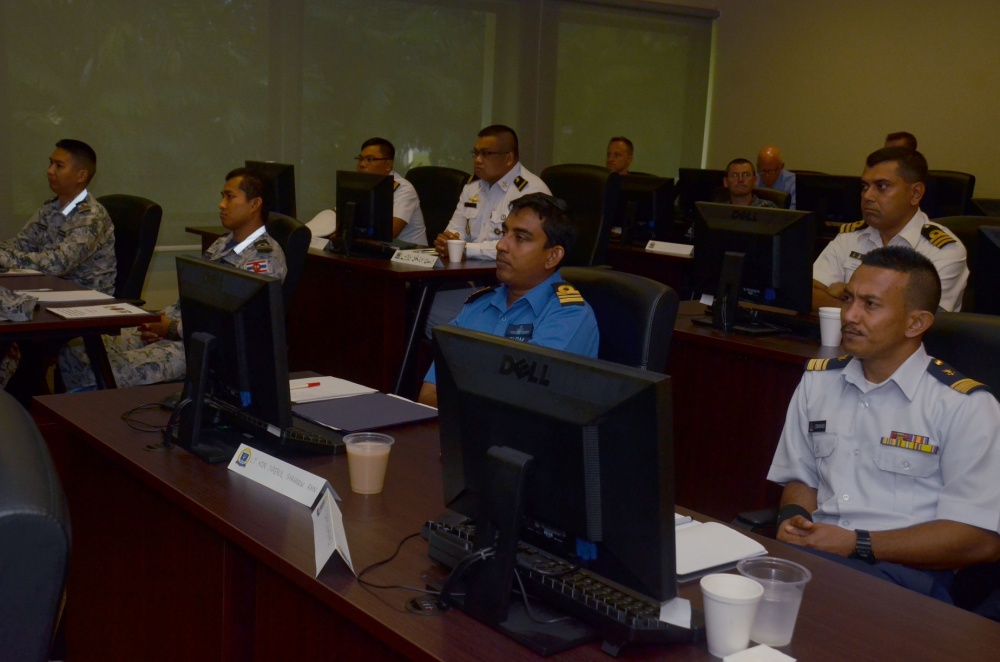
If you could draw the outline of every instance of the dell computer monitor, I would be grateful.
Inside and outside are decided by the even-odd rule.
[[[337,171],[336,179],[337,229],[331,239],[331,249],[342,254],[350,254],[353,244],[358,240],[371,240],[390,243],[393,239],[392,223],[393,201],[393,176],[347,171]]]
[[[800,313],[809,313],[812,308],[812,268],[816,226],[813,215],[807,211],[741,206],[698,202],[699,218],[695,220],[694,237],[695,292],[715,295],[719,286],[725,253],[743,254],[738,296],[739,300]]]
[[[696,203],[702,201],[712,201],[717,188],[723,185],[726,174],[726,170],[680,168],[677,186],[679,201],[679,210],[682,218],[688,221],[693,221],[698,215]]]
[[[268,161],[256,161],[246,160],[244,166],[258,171],[265,175],[271,182],[271,211],[279,213],[297,219],[296,208],[294,170],[293,165]]]
[[[1000,251],[1000,226],[980,226],[977,233],[977,251],[970,278],[970,284],[974,285],[974,297],[973,306],[976,313],[995,315],[1000,315]]]
[[[481,498],[493,471],[486,455],[491,447],[507,447],[533,457],[533,466],[524,483],[523,518],[518,529],[520,539],[655,600],[665,601],[676,597],[672,425],[670,378],[665,375],[445,325],[435,328],[437,379],[445,501],[447,507],[477,520],[477,536],[482,527],[479,518],[492,507],[509,513],[508,504],[492,501],[485,510]],[[501,588],[504,596],[490,596],[498,601],[509,593],[510,585]]]
[[[248,444],[274,452],[334,453],[343,451],[338,433],[328,433],[297,419],[294,424],[290,396],[282,287],[279,279],[200,259],[178,257],[177,269],[187,368],[184,390],[168,429],[167,442],[173,441],[209,462],[229,461],[240,444]]]
[[[673,232],[673,201],[675,196],[673,179],[650,176],[630,176],[621,177],[621,182],[614,225],[621,228],[621,244],[628,245],[635,243],[645,244],[650,239],[671,240]]]
[[[822,225],[828,222],[837,224],[852,223],[862,218],[861,205],[861,182],[858,176],[843,176],[809,173],[796,173],[796,206],[798,210],[812,212],[818,224]],[[835,233],[837,229],[830,229],[827,234]]]

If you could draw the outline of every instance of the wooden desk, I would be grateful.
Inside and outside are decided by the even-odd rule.
[[[779,336],[760,338],[723,333],[712,328],[693,325],[690,318],[703,315],[705,306],[692,300],[681,303],[674,331],[667,372],[674,378],[674,409],[675,455],[679,473],[676,483],[676,500],[695,510],[726,521],[732,520],[739,511],[777,506],[781,488],[765,480],[783,426],[788,404],[810,358],[839,356],[840,349],[820,346],[818,341],[792,336]]]
[[[442,268],[426,269],[395,263],[382,259],[346,258],[322,250],[310,249],[301,280],[287,312],[288,323],[289,367],[291,371],[310,370],[347,379],[387,392],[394,392],[408,342],[408,332],[415,327],[410,309],[416,309],[423,297],[425,308],[429,306],[435,288],[445,283],[495,279],[495,261],[470,260],[457,264],[446,262]],[[200,236],[205,247],[224,232],[221,227],[188,227],[187,231]]]
[[[114,334],[125,328],[158,321],[160,315],[152,314],[137,316],[73,319],[62,318],[51,311],[55,308],[103,304],[115,302],[107,299],[89,301],[42,303],[37,307],[31,320],[20,322],[0,321],[0,341],[4,342],[52,339],[66,341],[83,336],[99,388],[115,388],[115,382],[103,343],[100,338],[101,334]],[[55,291],[72,291],[85,289],[74,283],[54,276],[45,275],[31,276],[0,275],[0,286],[13,290],[38,289],[49,289]]]
[[[691,280],[693,276],[693,258],[667,255],[647,251],[642,248],[611,245],[608,251],[608,262],[613,269],[646,277],[669,286],[676,291],[682,300],[689,297],[693,285]]]
[[[176,388],[171,384],[128,389],[37,398],[34,408],[63,479],[72,519],[73,545],[65,616],[68,658],[74,660],[265,660],[326,659],[511,660],[534,659],[525,649],[454,610],[440,617],[415,616],[401,607],[414,594],[404,590],[371,590],[361,587],[337,558],[315,579],[310,509],[230,472],[222,465],[208,466],[180,449],[153,453],[143,449],[156,436],[129,429],[116,415],[144,402],[154,402]],[[1000,645],[1000,625],[772,541],[764,541],[772,553],[803,563],[813,571],[789,653],[801,660],[843,660],[990,659]],[[436,424],[422,424],[397,430],[384,494],[366,497],[350,493],[345,456],[295,460],[295,464],[328,478],[338,493],[356,569],[390,556],[399,541],[443,510]],[[396,559],[368,576],[373,582],[422,586],[421,576],[429,567],[424,541],[408,541]],[[710,660],[704,644],[633,650],[629,659]],[[595,643],[552,658],[556,660],[608,660]],[[700,593],[696,582],[681,589],[700,608]],[[152,411],[144,419],[165,422],[165,412]]]

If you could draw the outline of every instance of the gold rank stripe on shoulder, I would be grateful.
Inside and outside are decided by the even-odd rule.
[[[523,176],[519,176],[514,179],[514,184],[516,188],[520,191],[524,189],[528,184],[527,180],[522,177]]]
[[[556,295],[562,306],[575,305],[583,305],[585,302],[580,292],[571,284],[564,282],[553,284]]]
[[[466,185],[470,184],[476,181],[477,177],[475,174],[471,174],[468,179],[466,183]]]
[[[400,186],[400,182],[398,181],[394,181],[393,184],[393,190],[395,191]]]
[[[965,378],[951,384],[951,388],[963,394],[967,394],[981,387],[985,388],[985,384],[969,378]]]
[[[942,248],[949,244],[956,243],[956,239],[949,234],[941,227],[931,224],[925,224],[922,228],[921,233],[931,244],[938,248]]]
[[[862,220],[855,222],[842,224],[839,229],[839,233],[848,233],[860,230],[867,227],[866,221]]]
[[[806,371],[820,371],[840,369],[844,368],[851,359],[851,355],[846,355],[841,357],[831,358],[821,358],[811,359],[807,362]]]
[[[476,291],[469,295],[465,301],[465,305],[471,303],[478,299],[484,295],[495,290],[499,285],[492,285],[480,289]]]
[[[940,359],[932,358],[928,365],[928,370],[934,377],[947,386],[956,391],[963,394],[969,394],[980,390],[991,391],[990,387],[983,383],[964,376],[949,365]]]

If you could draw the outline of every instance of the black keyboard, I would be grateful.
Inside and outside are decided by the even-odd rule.
[[[704,620],[701,612],[692,611],[692,629],[681,628],[659,621],[660,603],[621,586],[616,585],[601,577],[522,541],[518,543],[517,571],[529,594],[595,628],[603,638],[605,651],[617,655],[624,646],[635,644],[667,644],[702,640],[704,635]],[[427,522],[421,532],[429,542],[428,557],[452,568],[472,550],[475,528],[463,515],[448,513],[437,520]]]

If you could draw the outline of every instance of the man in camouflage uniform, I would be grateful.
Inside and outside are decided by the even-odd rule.
[[[267,234],[264,225],[269,209],[268,197],[270,184],[263,175],[251,169],[241,168],[228,173],[219,206],[222,225],[231,232],[214,242],[204,254],[205,259],[258,273],[271,275],[283,279],[287,270],[284,253],[278,243]],[[160,322],[123,330],[120,336],[107,336],[103,338],[114,375],[119,388],[179,379],[185,377],[185,354],[179,301],[162,311]],[[82,389],[93,385],[95,381],[87,356],[81,344],[64,348],[59,357],[60,372],[67,390]]]
[[[96,172],[96,154],[90,146],[78,140],[59,140],[49,160],[47,174],[50,188],[57,196],[44,203],[15,237],[0,243],[0,266],[10,268],[27,268],[66,278],[82,286],[108,294],[113,294],[116,276],[113,224],[105,208],[88,192],[87,187]]]

